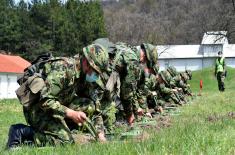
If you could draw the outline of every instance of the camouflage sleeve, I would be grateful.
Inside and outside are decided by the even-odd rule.
[[[151,75],[150,77],[145,79],[145,88],[151,90],[155,90],[156,84],[157,83],[155,75]]]
[[[115,121],[115,115],[116,111],[115,104],[112,100],[114,99],[111,97],[111,93],[109,90],[103,89],[103,83],[101,80],[97,80],[96,82],[97,86],[96,85],[94,89],[90,89],[90,93],[89,94],[92,100],[95,101],[96,109],[97,110],[101,112],[102,116],[96,116],[97,120],[95,122],[95,126],[99,132],[104,130],[103,124],[105,126],[108,132],[112,132],[113,128],[113,124]]]
[[[171,79],[170,82],[170,84],[172,88],[176,87],[176,81],[173,79]]]
[[[53,71],[48,75],[46,81],[45,79],[46,84],[41,93],[41,100],[43,101],[41,104],[41,108],[45,111],[52,112],[52,115],[58,117],[64,117],[65,115],[65,111],[66,107],[58,100],[58,96],[62,90],[66,87],[65,83],[66,81],[65,76],[66,78],[66,71]]]
[[[165,94],[171,94],[172,93],[172,89],[170,88],[168,88],[164,85],[166,84],[160,84],[160,91]]]
[[[183,89],[186,89],[187,87],[187,83],[184,83],[181,79],[179,82],[179,87]]]

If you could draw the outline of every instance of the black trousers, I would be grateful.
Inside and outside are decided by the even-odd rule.
[[[219,91],[223,92],[225,90],[225,86],[224,82],[225,78],[225,73],[223,72],[219,72],[217,73],[217,77],[218,87]]]
[[[14,124],[13,126],[12,124],[9,130],[8,136],[7,149],[9,149],[17,147],[23,144],[30,145],[32,145],[34,142],[34,130],[29,126],[22,124]]]

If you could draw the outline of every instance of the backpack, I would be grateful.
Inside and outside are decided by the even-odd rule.
[[[53,57],[52,55],[47,53],[39,56],[32,62],[32,65],[25,69],[24,72],[23,76],[20,77],[17,81],[20,86],[16,91],[16,94],[20,102],[23,106],[23,107],[27,108],[31,105],[39,100],[40,96],[40,92],[45,85],[45,83],[44,81],[46,77],[47,76],[43,75],[43,70],[45,63],[53,59]]]
[[[43,54],[37,57],[32,63],[32,65],[25,69],[24,68],[24,73],[19,79],[18,77],[17,83],[20,85],[22,85],[29,77],[34,75],[36,74],[40,77],[45,78],[42,74],[45,63],[52,59],[53,58],[52,54],[48,53],[44,54]]]

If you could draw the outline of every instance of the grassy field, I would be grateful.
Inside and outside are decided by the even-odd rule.
[[[89,154],[93,155],[102,154],[113,154],[111,155],[120,154],[124,155],[133,154],[133,155],[140,154],[211,154],[235,154],[235,97],[234,93],[235,89],[235,70],[229,69],[228,72],[228,77],[226,80],[226,90],[224,93],[220,93],[217,89],[217,84],[216,80],[213,76],[213,69],[206,69],[203,71],[193,73],[193,79],[191,82],[191,86],[195,93],[198,93],[199,89],[199,80],[203,78],[204,87],[203,92],[201,97],[197,97],[191,104],[180,107],[181,112],[180,115],[172,116],[169,118],[168,125],[161,126],[161,128],[149,130],[150,138],[146,140],[138,142],[134,141],[120,141],[105,143],[107,144],[94,143],[82,145],[73,145],[63,147],[47,148],[31,148],[25,147],[16,151],[5,151],[4,149],[7,138],[7,134],[10,124],[25,122],[22,113],[20,104],[15,100],[4,100],[0,101],[0,154],[78,154]]]

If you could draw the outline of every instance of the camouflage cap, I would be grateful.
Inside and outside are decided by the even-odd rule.
[[[186,69],[185,74],[186,72],[189,78],[190,81],[192,78],[192,71],[191,70],[187,70]]]
[[[141,48],[144,48],[146,52],[147,58],[147,59],[150,63],[151,67],[153,67],[155,63],[156,64],[157,64],[158,58],[158,54],[156,46],[155,46],[151,44],[143,43],[142,45],[141,43]]]
[[[186,81],[187,81],[189,77],[188,77],[187,73],[183,72],[179,74],[181,75],[180,76]]]
[[[99,38],[97,39],[92,43],[101,45],[105,48],[106,48],[108,53],[110,54],[114,54],[115,52],[115,44],[112,42],[107,38]]]
[[[98,44],[92,44],[88,46],[83,48],[83,53],[91,67],[97,71],[98,73],[102,73],[103,70],[107,70],[108,68],[108,60],[109,58],[107,50],[102,46]]]
[[[168,84],[169,84],[170,80],[170,74],[166,71],[162,71],[161,70],[160,75],[165,83]]]
[[[156,63],[153,67],[154,72],[157,74],[159,70],[159,65],[157,64]]]
[[[178,73],[175,67],[173,66],[169,66],[167,69],[167,70],[171,75],[173,77],[177,75]]]

